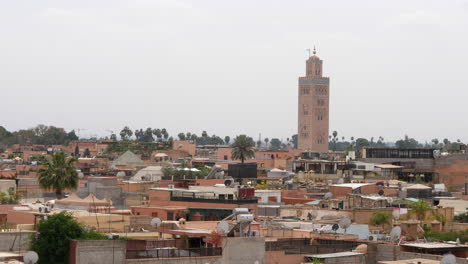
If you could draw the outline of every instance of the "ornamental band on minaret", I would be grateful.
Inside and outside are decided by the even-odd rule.
[[[308,58],[306,62],[306,76],[299,77],[298,106],[298,149],[309,152],[328,152],[329,132],[329,77],[322,77],[322,68],[323,62],[320,58],[316,56],[316,51],[314,46],[313,55]]]

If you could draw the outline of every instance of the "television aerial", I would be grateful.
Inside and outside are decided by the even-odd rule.
[[[345,230],[345,234],[347,229],[351,224],[352,222],[350,218],[348,217],[344,217],[346,218],[342,218],[339,222],[339,227]]]
[[[23,257],[23,259],[25,264],[36,264],[39,259],[39,257],[37,253],[33,251],[27,251]]]
[[[390,236],[391,241],[394,241],[395,242],[399,240],[401,236],[402,231],[401,227],[397,226],[393,227],[391,231]]]
[[[442,264],[456,264],[456,258],[453,254],[449,253],[444,255],[443,256],[440,262]]]
[[[157,218],[153,218],[150,223],[152,227],[159,227],[161,225],[162,221],[161,219],[156,217]]]
[[[339,228],[339,225],[337,224],[333,224],[332,229],[335,233],[336,233]]]
[[[222,221],[218,223],[217,227],[217,231],[220,232],[221,232],[225,234],[229,233],[229,223],[225,221]]]
[[[329,200],[329,199],[333,198],[333,193],[329,192],[327,192],[326,194],[325,192],[324,198],[325,200]]]

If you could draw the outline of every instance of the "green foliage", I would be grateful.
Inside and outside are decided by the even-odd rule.
[[[424,200],[420,199],[418,202],[411,204],[410,209],[410,213],[414,214],[417,216],[418,220],[422,221],[425,219],[427,211],[431,210],[429,203]]]
[[[33,128],[20,130],[12,132],[7,131],[4,127],[0,126],[0,145],[9,146],[16,144],[31,144],[54,145],[66,144],[73,140],[77,140],[78,138],[73,130],[67,133],[63,128],[53,126],[39,125]]]
[[[143,156],[149,157],[153,151],[160,150],[166,150],[171,147],[170,142],[149,142],[127,141],[118,141],[111,145],[106,149],[106,153],[123,153],[128,150],[129,150],[136,154],[140,154]]]
[[[409,138],[408,135],[405,135],[404,139],[399,140],[395,142],[395,144],[397,148],[401,148],[405,149],[422,147],[422,146],[417,140],[413,138]]]
[[[383,230],[384,229],[385,225],[390,223],[392,216],[387,212],[375,212],[370,219],[370,223],[373,225],[382,225]]]
[[[82,226],[69,214],[65,212],[61,212],[50,216],[45,220],[40,221],[37,227],[37,233],[32,236],[32,249],[38,253],[39,257],[39,263],[57,264],[68,263],[69,244],[70,240],[103,240],[108,238],[104,235],[92,231],[88,231]]]
[[[468,223],[468,212],[465,212],[465,213],[458,215],[457,214],[454,218],[454,221],[462,223]]]
[[[52,155],[51,159],[44,164],[44,168],[39,170],[38,181],[41,188],[46,189],[53,189],[56,193],[58,199],[61,199],[63,189],[76,189],[78,186],[78,182],[79,180],[77,171],[73,164],[76,160],[73,158],[67,158],[64,152],[57,152]]]
[[[458,237],[460,239],[461,244],[468,242],[468,230],[461,231],[455,232],[457,231],[449,232],[437,232],[427,231],[426,229],[425,236],[427,238],[431,238],[432,240],[445,241],[456,241]]]
[[[239,135],[234,139],[234,143],[231,145],[232,149],[232,158],[235,159],[241,160],[243,164],[245,160],[249,158],[253,158],[255,155],[254,151],[255,143],[252,138],[248,137],[245,135]]]
[[[281,144],[282,142],[277,138],[272,138],[270,142],[270,149],[273,150],[280,150],[281,148]]]

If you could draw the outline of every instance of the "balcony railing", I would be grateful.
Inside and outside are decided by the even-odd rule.
[[[222,247],[217,247],[215,248],[189,248],[185,249],[173,248],[167,248],[147,250],[127,250],[126,258],[129,259],[156,258],[172,258],[195,257],[203,257],[218,256],[222,256]]]
[[[214,193],[201,193],[179,192],[171,192],[171,201],[187,202],[210,203],[236,204],[247,204],[258,203],[257,199],[253,197],[245,198],[240,199],[237,197],[229,195],[220,195],[216,196]]]

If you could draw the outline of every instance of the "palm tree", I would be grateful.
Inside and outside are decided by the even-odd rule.
[[[65,189],[75,189],[78,187],[78,183],[79,179],[77,171],[73,164],[76,160],[73,158],[67,158],[64,152],[58,152],[53,154],[51,158],[44,164],[44,168],[39,170],[38,180],[39,184],[42,189],[52,189],[56,192],[57,199],[62,199],[62,191]]]
[[[430,206],[427,201],[420,199],[422,200],[417,200],[419,201],[415,203],[410,206],[411,209],[410,212],[416,215],[418,219],[418,220],[422,221],[425,219],[427,210],[428,211],[431,210]]]
[[[384,230],[385,224],[389,224],[392,217],[388,212],[375,212],[372,216],[370,220],[370,223],[373,225],[382,225],[382,230]]]
[[[232,158],[241,160],[242,163],[244,163],[245,159],[249,158],[253,158],[255,155],[254,151],[255,143],[252,138],[248,137],[245,135],[239,135],[234,139],[234,143],[231,145],[232,149]]]

